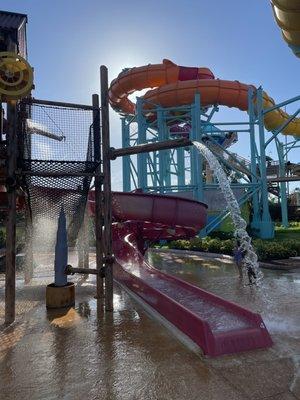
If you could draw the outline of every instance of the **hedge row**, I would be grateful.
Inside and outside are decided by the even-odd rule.
[[[282,241],[270,240],[265,240],[255,239],[253,241],[253,245],[260,261],[264,261],[278,259],[283,259],[295,256],[300,256],[300,241],[294,240],[286,240]],[[207,237],[203,239],[195,238],[188,240],[178,240],[169,242],[167,245],[170,249],[191,250],[195,251],[208,252],[222,254],[233,255],[233,251],[235,243],[234,239],[222,240],[218,238],[213,238]]]

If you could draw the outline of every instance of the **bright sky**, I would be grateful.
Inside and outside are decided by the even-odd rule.
[[[48,1],[26,0],[1,0],[1,9],[28,14],[28,44],[29,60],[35,71],[35,97],[39,98],[82,103],[91,103],[91,93],[99,92],[99,64],[106,64],[109,69],[109,79],[113,79],[123,68],[161,62],[162,58],[168,58],[180,65],[193,66],[206,66],[212,69],[216,77],[260,85],[278,102],[299,95],[299,62],[282,39],[281,34],[274,20],[269,0],[153,0],[149,1],[133,0],[126,1],[122,0],[54,0]],[[115,147],[121,147],[121,133],[118,115],[111,110],[111,144]],[[249,157],[248,139],[241,134],[240,139],[234,150],[244,157]],[[228,121],[243,119],[247,117],[237,110],[226,109],[219,115]],[[114,161],[113,170],[113,188],[120,188],[121,180],[119,172],[121,165]],[[300,161],[296,150],[291,156],[292,161]],[[269,154],[275,158],[275,152]]]

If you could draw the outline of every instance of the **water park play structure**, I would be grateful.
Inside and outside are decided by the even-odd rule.
[[[26,263],[32,264],[33,241],[39,236],[50,241],[52,227],[63,207],[66,217],[69,242],[73,242],[78,235],[87,207],[95,219],[96,251],[96,269],[81,268],[80,273],[97,274],[97,298],[104,297],[107,311],[113,310],[113,277],[148,304],[200,346],[205,354],[212,356],[270,346],[272,341],[260,316],[179,279],[158,271],[146,261],[144,254],[150,242],[163,239],[191,238],[199,232],[204,235],[219,226],[229,213],[223,202],[222,210],[214,210],[207,223],[207,196],[215,197],[219,196],[219,186],[204,153],[200,154],[194,145],[195,141],[204,144],[229,173],[235,172],[239,179],[230,183],[240,206],[251,200],[252,206],[251,226],[254,233],[265,239],[273,236],[273,223],[269,214],[268,193],[279,183],[283,223],[287,225],[286,198],[286,182],[300,179],[296,174],[287,176],[286,156],[291,149],[297,147],[300,134],[299,109],[290,116],[280,108],[300,100],[299,96],[277,105],[260,87],[216,79],[208,68],[181,67],[166,59],[161,63],[123,70],[108,88],[107,67],[101,66],[101,109],[97,95],[93,95],[92,105],[74,104],[35,99],[27,95],[33,86],[31,68],[26,61],[26,15],[0,12],[0,21],[4,34],[0,48],[6,51],[0,54],[0,85],[1,101],[7,103],[6,118],[1,114],[1,141],[0,146],[3,162],[1,204],[7,215],[6,280],[5,318],[8,324],[15,320],[15,240],[17,208],[25,207],[27,234]],[[122,117],[122,149],[110,148],[109,103]],[[248,120],[232,123],[213,121],[222,105],[248,111]],[[123,193],[111,192],[110,162],[118,157],[123,157]],[[249,133],[251,156],[247,163],[227,148],[238,139],[238,133]],[[268,175],[266,148],[272,141],[276,142],[279,158],[276,174]],[[135,91],[153,87],[134,104],[128,96]],[[281,143],[279,138],[280,133],[291,136],[290,142]],[[67,267],[67,273],[79,272],[77,268]],[[271,132],[270,137],[265,139],[265,128]]]
[[[279,194],[282,213],[283,226],[288,226],[286,180],[299,180],[295,173],[286,179],[287,163],[286,157],[290,150],[297,147],[300,130],[300,120],[296,118],[299,110],[290,116],[280,108],[299,99],[295,98],[277,105],[262,89],[240,83],[215,79],[214,75],[208,68],[194,68],[178,66],[168,60],[164,60],[162,64],[149,65],[123,70],[111,84],[109,94],[111,106],[122,115],[122,147],[136,146],[137,144],[179,138],[204,141],[224,166],[237,175],[239,179],[231,185],[241,206],[251,201],[252,205],[252,219],[251,224],[254,234],[262,238],[272,238],[274,233],[268,205],[269,192]],[[200,234],[204,236],[219,226],[228,214],[224,203],[217,193],[218,187],[207,165],[194,148],[179,148],[158,153],[142,154],[136,157],[124,156],[123,161],[123,191],[139,188],[145,191],[164,193],[178,193],[182,196],[204,201],[218,209],[209,209],[209,222]],[[221,105],[237,108],[248,112],[248,121],[232,122],[214,122]],[[238,132],[249,136],[251,157],[248,161],[229,151],[228,147],[237,140]],[[266,154],[269,144],[275,141],[279,162],[266,162]],[[128,98],[132,92],[151,87],[157,87],[138,99],[135,106]],[[282,142],[279,139],[279,133],[283,133],[292,139]],[[273,133],[267,140],[265,137],[265,128]]]

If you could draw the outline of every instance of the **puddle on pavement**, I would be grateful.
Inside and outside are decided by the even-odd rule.
[[[253,305],[254,309],[261,312],[275,338],[276,344],[271,350],[255,351],[212,359],[200,357],[189,350],[175,338],[116,285],[114,293],[114,313],[104,312],[100,301],[93,298],[94,288],[92,280],[84,282],[76,288],[76,307],[58,312],[46,311],[43,304],[30,311],[25,321],[6,335],[6,344],[2,333],[0,353],[0,397],[6,400],[19,399],[75,399],[79,398],[117,400],[147,399],[178,400],[186,399],[197,400],[207,399],[216,400],[274,397],[278,394],[292,389],[298,395],[299,353],[299,323],[297,328],[296,304],[300,300],[299,274],[266,272],[263,287],[256,290],[238,287],[237,273],[231,263],[193,258],[188,263],[186,255],[182,258],[169,254],[165,261],[164,256],[155,254],[155,265],[159,268],[245,306]],[[27,299],[34,295],[36,288],[28,289]],[[254,373],[251,381],[245,372],[250,370]]]

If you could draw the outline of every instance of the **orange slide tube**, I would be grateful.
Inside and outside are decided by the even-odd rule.
[[[240,110],[247,111],[248,105],[248,91],[250,87],[256,87],[235,81],[229,81],[214,79],[213,73],[207,68],[200,68],[180,67],[168,60],[163,60],[163,64],[154,64],[126,70],[122,71],[116,79],[111,82],[109,93],[110,104],[116,111],[127,114],[135,114],[135,105],[127,98],[131,93],[147,88],[156,88],[149,91],[144,95],[144,99],[150,103],[145,103],[145,108],[151,108],[151,103],[165,107],[173,107],[190,104],[194,101],[194,97],[195,93],[200,93],[201,97],[201,104],[205,106],[213,105],[217,104],[226,106],[239,108]],[[269,131],[277,130],[289,117],[287,113],[280,109],[275,109],[265,115],[264,120],[265,127]],[[294,118],[285,128],[282,133],[287,135],[300,136],[300,118]],[[263,94],[263,108],[268,109],[276,104],[273,99],[265,92]]]
[[[128,99],[128,95],[134,92],[148,88],[160,87],[169,84],[178,82],[178,80],[186,80],[187,76],[189,76],[193,79],[214,79],[213,73],[207,68],[180,67],[169,60],[164,59],[162,64],[150,64],[145,66],[132,68],[122,71],[115,80],[112,81],[110,86],[109,93],[110,104],[111,104],[113,108],[127,114],[135,114],[135,104]]]

